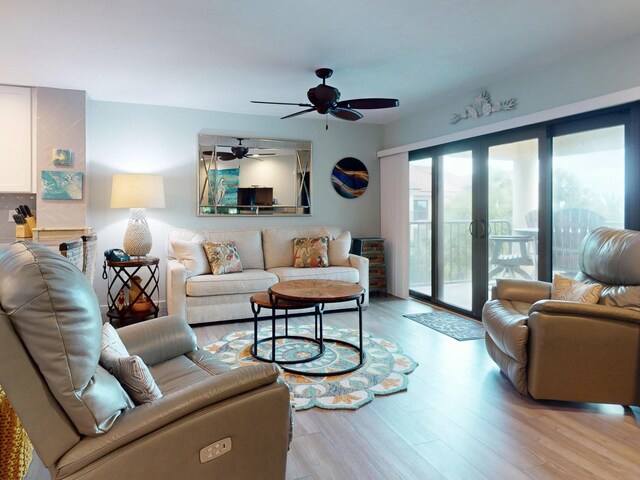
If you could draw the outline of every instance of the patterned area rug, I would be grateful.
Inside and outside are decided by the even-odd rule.
[[[335,376],[306,376],[282,371],[282,377],[290,387],[295,410],[304,410],[316,407],[327,409],[356,409],[372,401],[376,395],[387,395],[407,389],[409,380],[407,374],[413,371],[418,365],[410,357],[402,353],[400,346],[393,342],[372,336],[368,332],[363,332],[363,341],[366,358],[364,365],[354,372]],[[251,356],[250,348],[254,340],[252,330],[229,333],[220,340],[202,348],[216,353],[217,357],[233,368],[262,363]],[[289,365],[297,370],[324,371],[340,370],[359,362],[359,354],[355,350],[336,342],[325,341],[325,354],[318,359],[310,362]],[[285,357],[288,359],[307,358],[318,352],[318,348],[309,342],[278,339],[276,349],[278,354],[277,359]],[[336,329],[325,325],[324,336],[358,344],[358,331],[350,329]],[[289,327],[289,334],[313,337],[314,331],[313,324],[299,327]],[[271,342],[264,342],[259,345],[258,355],[270,358],[271,352]],[[259,338],[264,338],[271,333],[270,327],[262,327],[259,332]],[[278,327],[278,335],[284,334],[283,327]]]
[[[448,312],[438,311],[430,312],[414,314],[405,314],[403,316],[455,339],[461,341],[483,339],[485,330],[482,323],[464,318]]]

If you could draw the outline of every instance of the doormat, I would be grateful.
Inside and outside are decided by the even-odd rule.
[[[483,339],[485,331],[482,323],[455,315],[448,312],[440,311],[429,312],[413,314],[405,314],[403,316],[423,325],[460,341]]]
[[[326,409],[347,409],[354,410],[369,403],[378,395],[387,395],[407,390],[409,381],[407,375],[419,365],[403,352],[397,343],[375,337],[364,330],[363,335],[363,345],[366,355],[365,363],[361,368],[346,374],[334,376],[308,376],[281,371],[282,378],[289,385],[295,410],[305,410],[315,407]],[[220,340],[202,348],[216,354],[217,358],[232,368],[262,363],[250,355],[250,348],[254,341],[253,330],[234,332],[226,335]],[[325,341],[325,354],[312,362],[290,365],[293,368],[326,371],[342,369],[351,364],[358,363],[359,354],[352,349],[330,341]],[[308,342],[293,341],[277,339],[276,349],[285,352],[286,358],[308,358],[312,353]],[[325,338],[333,338],[358,344],[358,331],[351,329],[337,329],[325,325],[323,332]],[[289,326],[289,335],[314,337],[314,325],[307,325],[298,327]],[[262,342],[259,349],[259,355],[270,358],[271,342]],[[259,332],[259,338],[263,338],[271,334],[271,327],[262,327]],[[284,333],[282,325],[277,327],[278,336]]]

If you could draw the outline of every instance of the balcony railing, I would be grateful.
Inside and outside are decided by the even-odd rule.
[[[472,238],[469,232],[469,220],[451,220],[443,223],[443,246],[445,250],[442,257],[449,260],[443,265],[444,277],[444,283],[471,282],[471,273]],[[431,255],[432,221],[410,221],[410,288],[431,284]],[[511,223],[506,220],[490,221],[490,233],[496,235],[507,235],[511,233]]]

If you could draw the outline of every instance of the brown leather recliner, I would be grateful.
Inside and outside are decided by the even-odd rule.
[[[61,255],[41,245],[15,243],[0,251],[0,383],[23,423],[38,454],[54,479],[180,478],[191,479],[285,479],[286,459],[291,429],[289,390],[278,378],[278,368],[267,364],[229,370],[210,353],[196,349],[196,336],[183,319],[170,315],[119,329],[118,333],[131,355],[139,355],[148,366],[163,396],[143,405],[132,407],[118,381],[99,364],[102,336],[102,323],[97,299],[91,285],[84,275]],[[208,461],[217,441],[228,438],[231,450]]]
[[[520,393],[538,399],[640,405],[640,232],[620,229],[598,228],[589,233],[583,240],[579,255],[580,271],[575,278],[585,283],[600,283],[603,287],[598,305],[551,299],[552,283],[523,280],[498,280],[491,299],[484,305],[482,317],[486,331],[485,339],[488,353]]]

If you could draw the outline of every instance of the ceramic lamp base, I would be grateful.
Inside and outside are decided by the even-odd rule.
[[[145,209],[141,208],[131,208],[129,222],[125,233],[123,245],[126,252],[131,256],[145,256],[151,251],[152,241],[151,233],[146,220],[145,213]]]

